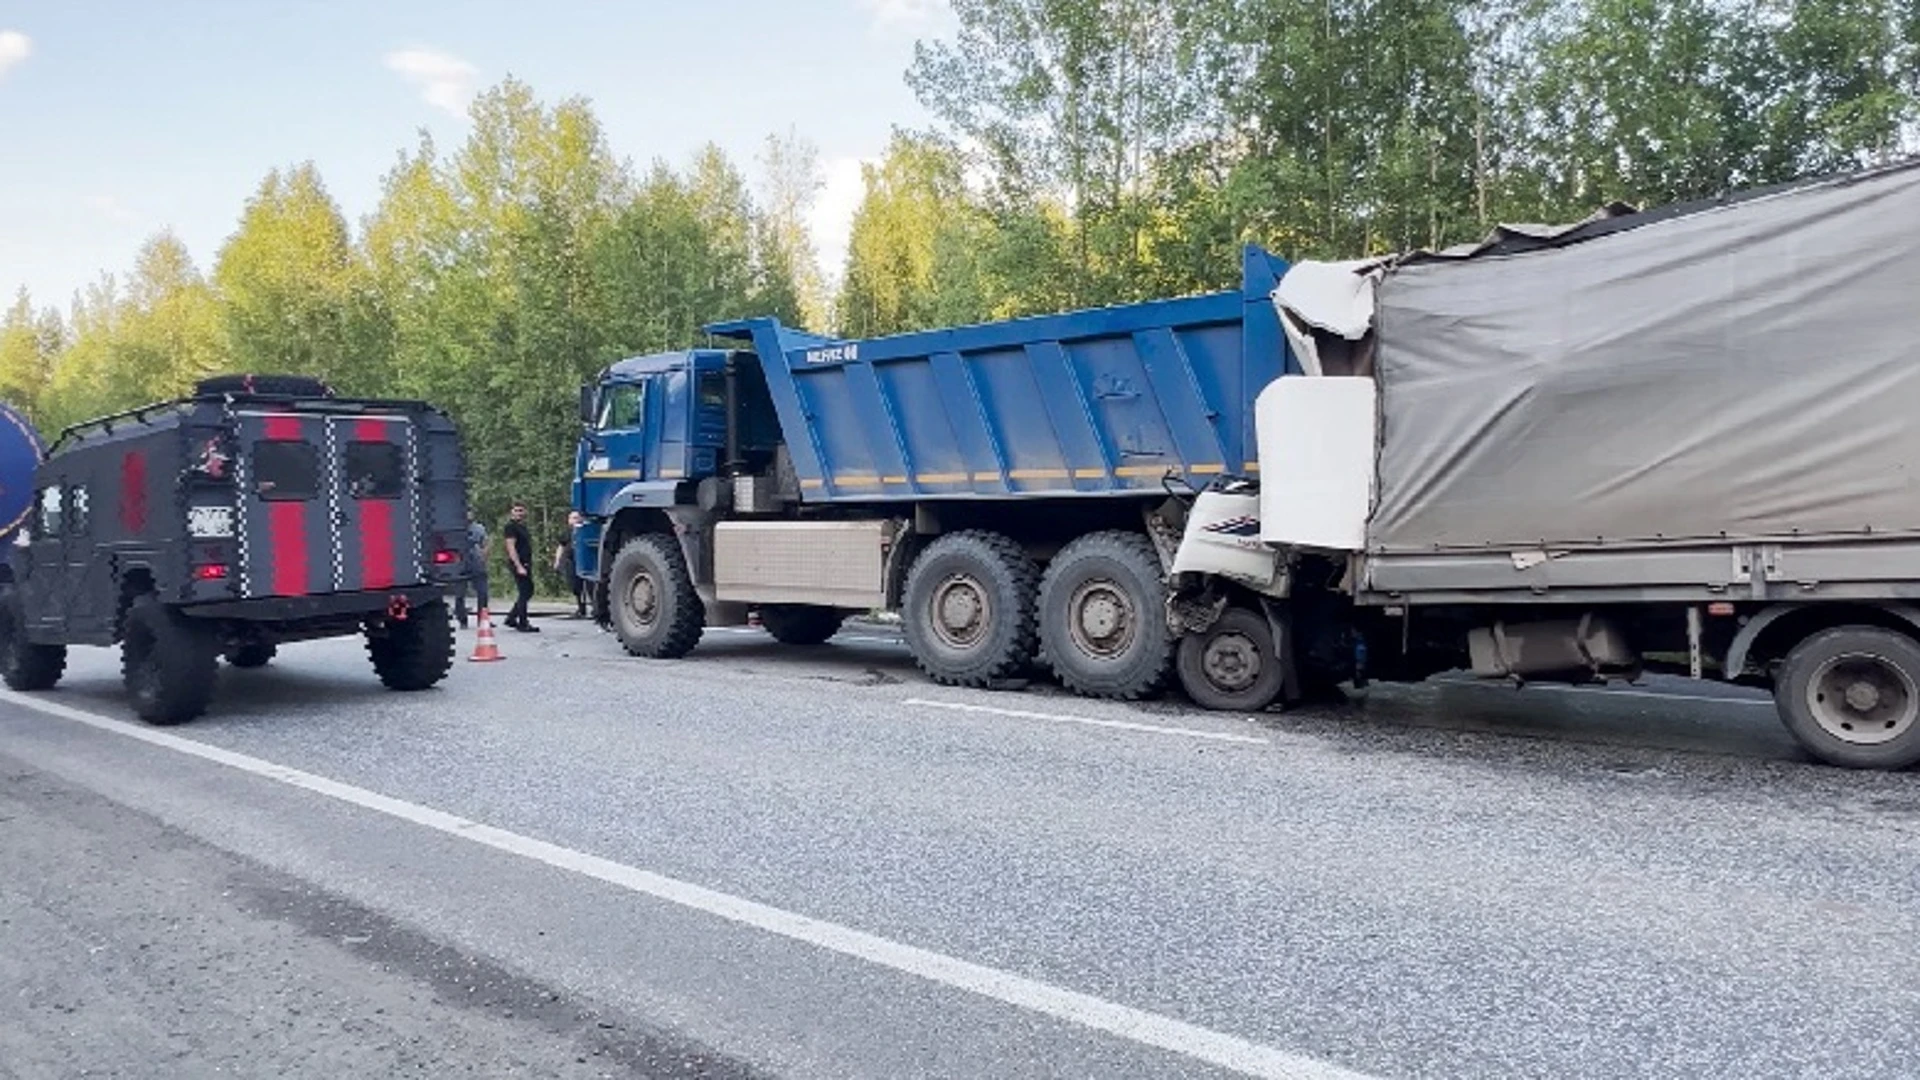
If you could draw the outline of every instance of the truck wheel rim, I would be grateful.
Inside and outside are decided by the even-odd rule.
[[[636,621],[643,625],[651,625],[657,616],[658,604],[658,591],[651,575],[644,571],[635,575],[628,587],[626,598],[627,606]]]
[[[943,581],[936,589],[931,599],[929,623],[936,636],[945,644],[956,649],[968,649],[977,645],[984,637],[991,622],[992,611],[986,590],[978,580],[968,575],[954,575]]]
[[[1069,632],[1075,646],[1083,653],[1101,659],[1110,659],[1124,654],[1132,643],[1138,621],[1132,600],[1116,583],[1106,579],[1093,579],[1078,585],[1069,598],[1068,620]]]
[[[1208,642],[1202,657],[1203,671],[1210,684],[1223,691],[1234,692],[1244,690],[1253,685],[1260,676],[1262,661],[1259,650],[1250,637],[1237,631],[1217,635]]]
[[[1823,730],[1841,740],[1856,745],[1876,745],[1897,739],[1911,729],[1920,715],[1920,696],[1913,679],[1894,662],[1871,653],[1850,653],[1828,659],[1815,672],[1807,686],[1808,711]]]

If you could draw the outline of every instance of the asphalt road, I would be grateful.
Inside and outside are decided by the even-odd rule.
[[[640,663],[590,626],[547,620],[540,636],[502,635],[505,663],[461,664],[443,688],[415,696],[382,692],[353,641],[294,646],[262,672],[225,671],[214,713],[178,730],[128,723],[112,653],[80,649],[60,690],[0,704],[0,1077],[749,1076],[818,1077],[1903,1077],[1920,1061],[1920,776],[1849,773],[1808,764],[1752,695],[1669,683],[1606,693],[1440,685],[1372,691],[1350,708],[1250,717],[1095,703],[1047,691],[968,693],[927,686],[885,631],[853,630],[823,650],[785,650],[752,633],[713,633],[692,660]]]

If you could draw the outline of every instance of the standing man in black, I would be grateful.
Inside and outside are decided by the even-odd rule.
[[[506,553],[516,590],[516,601],[503,624],[521,632],[539,632],[529,621],[528,606],[534,594],[531,556],[533,548],[530,534],[525,524],[526,510],[524,503],[516,502],[511,507],[509,521],[503,529]]]

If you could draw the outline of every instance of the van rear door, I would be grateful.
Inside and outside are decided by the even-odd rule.
[[[299,596],[331,592],[390,589],[419,583],[417,461],[411,421],[407,416],[335,416],[288,413],[241,413],[238,418],[244,472],[236,474],[243,491],[244,596]]]
[[[236,418],[239,449],[234,472],[241,500],[239,533],[242,595],[250,597],[307,595],[331,591],[334,574],[327,480],[330,471],[326,459],[327,431],[325,418],[288,413],[241,412]]]
[[[419,465],[411,418],[404,415],[329,418],[338,462],[337,497],[341,573],[336,588],[348,591],[385,589],[417,584],[422,580],[422,558],[419,548]]]

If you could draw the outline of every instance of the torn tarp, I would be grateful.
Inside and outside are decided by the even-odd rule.
[[[1408,259],[1393,267],[1378,285],[1375,367],[1383,403],[1378,498],[1368,542],[1376,552],[1920,533],[1920,166],[1910,164],[1759,195],[1595,222],[1589,227],[1471,253]]]

